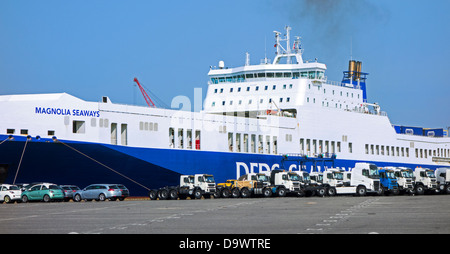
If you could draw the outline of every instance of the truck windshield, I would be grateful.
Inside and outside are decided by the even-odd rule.
[[[394,171],[386,171],[386,174],[387,178],[392,179],[396,179],[394,173]]]
[[[269,180],[267,176],[263,174],[257,176],[257,180],[261,182],[268,182]]]
[[[307,173],[303,173],[303,177],[304,181],[309,182],[310,180],[310,175]]]
[[[435,176],[434,171],[431,171],[427,170],[426,173],[427,177],[434,178],[435,178]]]
[[[300,181],[299,175],[297,174],[289,173],[291,174],[288,174],[290,180],[295,181]]]
[[[405,170],[401,172],[403,177],[408,178],[412,178],[413,176],[413,171],[411,170]]]
[[[334,178],[334,179],[341,180],[343,180],[343,173],[337,172],[336,172],[333,174]]]
[[[205,175],[204,177],[204,181],[208,183],[214,183],[215,181],[213,176],[211,175]]]
[[[379,179],[377,178],[379,178],[379,174],[378,167],[376,165],[372,164],[370,165],[369,166],[369,178]]]

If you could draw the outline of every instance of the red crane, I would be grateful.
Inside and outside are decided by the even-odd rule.
[[[136,82],[142,94],[143,95],[146,102],[149,107],[156,108],[155,104],[153,102],[144,89],[140,84],[137,78],[135,76],[134,81],[135,82]]]

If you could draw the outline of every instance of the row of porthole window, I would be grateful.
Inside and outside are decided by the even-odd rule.
[[[214,91],[214,93],[222,93],[224,92],[224,88],[215,88]],[[284,84],[282,87],[282,89],[287,89],[287,88],[291,89],[293,88],[293,84],[288,84],[290,85]],[[269,89],[270,85],[265,85],[264,87],[264,91],[270,90]],[[247,92],[250,92],[252,86],[247,86],[246,89]],[[277,86],[278,85],[272,85],[272,90],[276,90]],[[234,89],[232,86],[229,90],[230,93],[233,93]],[[255,91],[259,91],[259,86],[253,86],[255,87]],[[237,92],[241,92],[241,87],[238,87],[237,90]]]
[[[279,102],[282,103],[285,101],[286,102],[291,102],[290,97],[286,97],[284,101],[284,98],[279,98]],[[253,99],[249,99],[248,101],[248,105],[251,105],[253,103]],[[233,100],[230,100],[229,103],[230,106],[232,106],[234,102]],[[259,102],[261,104],[265,103],[264,102],[264,99],[260,99]],[[243,100],[239,100],[238,103],[238,105],[242,105]],[[216,106],[216,102],[212,102],[211,106],[213,107]],[[226,101],[222,101],[222,106],[224,106],[226,105]],[[270,103],[272,103],[273,100],[270,97],[269,102]]]

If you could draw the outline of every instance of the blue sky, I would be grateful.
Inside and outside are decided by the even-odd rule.
[[[109,96],[113,102],[145,105],[142,95],[134,85],[133,78],[138,77],[142,84],[169,106],[174,96],[183,95],[193,99],[194,88],[201,87],[206,94],[209,66],[216,66],[221,59],[226,66],[235,67],[243,65],[245,60],[245,52],[250,52],[251,64],[257,64],[264,56],[265,48],[269,59],[274,57],[274,41],[273,30],[281,31],[286,24],[292,27],[292,35],[301,35],[305,60],[317,58],[328,66],[327,75],[329,80],[341,81],[343,71],[347,69],[351,51],[353,59],[363,61],[363,71],[370,73],[367,84],[369,102],[378,102],[388,114],[392,123],[433,128],[450,126],[450,86],[447,75],[450,69],[450,19],[448,13],[450,1],[442,0],[421,1],[413,0],[293,0],[161,1],[139,0],[121,1],[117,0],[61,1],[23,1],[2,0],[0,4],[0,94],[16,94],[65,92],[89,101],[99,101],[102,96]]]

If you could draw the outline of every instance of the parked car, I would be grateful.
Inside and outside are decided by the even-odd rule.
[[[5,184],[1,184],[0,187],[0,202],[10,203],[16,201],[16,200],[19,201],[21,200],[21,194],[22,192],[18,186],[14,185]]]
[[[127,197],[129,197],[129,191],[125,185],[121,184],[114,184],[117,185],[119,187],[122,192],[122,197],[119,197],[119,200],[122,201]]]
[[[41,184],[36,184],[29,187],[24,191],[22,192],[21,196],[22,202],[35,201],[33,200],[48,202],[52,200],[56,200],[61,201],[64,199],[64,194],[60,187],[58,185],[51,183],[39,183]]]
[[[120,188],[115,184],[92,184],[83,189],[76,192],[74,194],[73,200],[76,202],[80,202],[81,200],[85,200],[90,201],[94,199],[98,201],[104,201],[107,199],[111,200],[115,200],[119,197],[122,201],[124,197]]]
[[[74,185],[60,185],[59,187],[63,190],[64,196],[64,201],[69,201],[71,198],[72,200],[75,193],[75,192],[81,190],[78,186]]]

